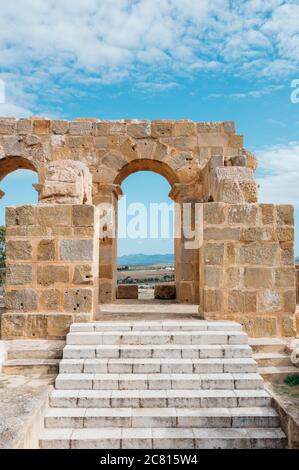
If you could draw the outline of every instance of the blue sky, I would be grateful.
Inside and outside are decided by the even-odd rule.
[[[257,155],[260,163],[257,175],[260,186],[260,202],[292,203],[296,208],[296,255],[299,255],[299,104],[291,101],[292,91],[299,98],[291,84],[299,78],[299,2],[274,0],[229,1],[159,0],[65,0],[59,3],[52,0],[21,0],[1,5],[0,30],[0,78],[5,82],[6,99],[0,106],[0,115],[21,117],[33,115],[43,115],[54,118],[96,117],[100,119],[142,118],[149,119],[191,119],[197,121],[235,120],[238,132],[245,135],[245,147]],[[23,175],[11,175],[0,183],[0,188],[8,194],[0,203],[0,224],[3,220],[4,205],[28,203],[34,200],[30,177]],[[145,203],[149,197],[144,187],[154,188],[159,201],[166,197],[167,185],[160,176],[148,174],[138,178],[134,175],[124,182],[125,192],[130,199],[136,196]],[[148,242],[141,251],[157,252],[157,244]],[[135,243],[121,248],[121,254],[140,249]],[[171,247],[165,242],[159,251],[168,251]]]

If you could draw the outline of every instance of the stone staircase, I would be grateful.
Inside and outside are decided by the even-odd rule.
[[[247,336],[235,322],[192,320],[177,321],[107,321],[91,323],[73,324],[68,336],[54,390],[50,397],[50,407],[46,416],[40,443],[40,448],[134,448],[286,448],[286,438],[280,427],[279,417],[271,405],[271,396],[263,389],[263,380],[257,372],[257,364],[253,359]]]
[[[282,383],[287,376],[291,374],[298,374],[299,370],[292,363],[290,354],[287,350],[288,344],[288,339],[284,338],[249,338],[249,344],[253,351],[253,357],[258,366],[258,371],[265,380],[274,383]]]

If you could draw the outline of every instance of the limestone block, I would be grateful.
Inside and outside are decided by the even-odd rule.
[[[252,288],[256,289],[261,288],[271,288],[273,281],[272,268],[254,267],[245,267],[244,272],[244,286],[247,288]]]
[[[289,205],[278,205],[276,206],[277,218],[277,224],[280,225],[294,225],[294,210],[293,206]]]
[[[220,289],[204,289],[203,298],[203,306],[204,312],[219,312],[222,308],[223,297],[222,293]]]
[[[290,290],[283,292],[283,308],[284,312],[289,313],[295,313],[296,311],[296,293],[295,289],[291,290]]]
[[[91,284],[93,283],[93,279],[92,266],[87,264],[85,265],[79,265],[75,266],[73,278],[72,283],[75,284]]]
[[[157,144],[156,143],[153,139],[139,139],[136,144],[137,154],[138,152],[138,157],[141,159],[153,159],[156,149]]]
[[[244,312],[247,313],[256,312],[257,308],[257,300],[256,293],[248,291],[233,290],[229,291],[228,300],[228,312],[240,313]]]
[[[6,269],[6,281],[7,285],[22,285],[31,284],[32,282],[32,266],[28,264],[23,265],[21,264],[7,264]]]
[[[51,121],[47,119],[34,119],[33,122],[33,133],[36,134],[48,134],[50,133],[51,125]]]
[[[67,227],[71,226],[71,206],[54,205],[48,206],[37,206],[37,217],[39,225],[50,227],[66,226]]]
[[[138,121],[140,122],[135,122],[127,123],[127,134],[132,137],[137,138],[143,138],[150,137],[151,133],[151,126],[150,121]]]
[[[81,120],[79,121],[71,121],[69,124],[69,131],[70,135],[90,135],[94,132],[95,126],[94,122],[86,120],[82,121]]]
[[[8,227],[16,225],[25,226],[34,225],[35,223],[35,206],[25,205],[24,206],[14,207],[10,207],[6,208],[6,226]]]
[[[93,227],[94,223],[94,206],[86,205],[76,205],[72,207],[73,225],[76,227],[83,227],[88,226]]]
[[[56,252],[55,245],[55,240],[53,239],[51,240],[42,240],[38,243],[37,250],[37,260],[40,261],[51,261],[55,259]]]
[[[279,244],[280,250],[280,256],[281,264],[284,265],[288,265],[293,266],[294,264],[294,244],[291,242],[284,242]]]
[[[220,224],[224,223],[225,220],[224,205],[215,203],[207,203],[203,204],[203,217],[204,221],[208,224]]]
[[[231,224],[237,224],[254,225],[256,224],[257,214],[257,205],[245,204],[243,205],[233,205],[228,208],[228,223]]]
[[[120,299],[138,299],[138,285],[136,284],[119,284],[117,287],[117,298]]]
[[[113,170],[118,170],[120,169],[128,163],[127,161],[120,152],[114,151],[109,151],[104,157],[102,161],[102,163]]]
[[[19,119],[17,122],[17,133],[22,135],[25,134],[30,134],[32,129],[32,121],[29,119]]]
[[[247,160],[245,155],[238,155],[230,158],[231,165],[233,166],[246,167]]]
[[[151,129],[152,137],[165,137],[172,136],[173,134],[173,121],[152,121],[151,125]]]
[[[24,335],[28,338],[47,338],[47,318],[45,314],[38,314],[40,313],[32,314],[31,313],[26,316],[25,328],[24,331]]]
[[[80,313],[81,312],[92,312],[92,302],[93,292],[91,288],[89,289],[66,289],[64,293],[64,308],[66,312]]]
[[[283,315],[281,318],[281,332],[282,336],[291,337],[297,336],[296,335],[295,319],[294,315]]]
[[[274,205],[272,204],[261,204],[259,205],[262,215],[262,223],[265,225],[272,225],[274,222]]]
[[[41,300],[43,308],[47,311],[52,311],[52,312],[56,311],[56,312],[60,310],[61,304],[61,291],[58,289],[44,289],[42,293]]]
[[[44,286],[48,286],[58,284],[64,284],[69,282],[69,267],[61,265],[39,265],[37,268],[37,284]]]
[[[8,240],[6,243],[6,254],[7,260],[30,260],[32,256],[32,245],[30,241],[28,240]]]
[[[276,232],[276,236],[278,241],[282,242],[293,241],[294,239],[294,227],[277,227]]]
[[[174,283],[163,283],[161,284],[156,284],[155,287],[154,292],[154,296],[156,299],[167,300],[171,300],[176,298],[176,287]]]
[[[245,202],[244,201],[243,195],[241,190],[237,181],[229,180],[222,179],[218,184],[218,195],[217,200],[230,204],[241,203]]]
[[[296,276],[295,271],[293,267],[289,267],[291,268],[281,268],[275,269],[274,275],[275,283],[275,287],[278,288],[290,288],[288,289],[294,288],[295,290]]]
[[[111,135],[118,135],[125,134],[126,132],[126,123],[123,121],[109,121],[108,126],[108,134]]]
[[[16,128],[16,120],[14,119],[5,119],[1,118],[0,121],[0,134],[8,135],[14,133]]]
[[[277,264],[278,252],[278,245],[275,243],[251,243],[247,245],[240,245],[240,260],[241,264],[250,264],[271,266]]]
[[[24,142],[22,137],[14,136],[6,136],[2,138],[2,143],[5,156],[17,157],[24,156],[25,154],[25,147]]]
[[[210,265],[222,265],[223,263],[224,251],[224,243],[206,243],[205,247],[204,248],[204,260],[205,264]]]
[[[60,240],[60,259],[66,261],[93,261],[93,240],[90,239],[86,240]]]
[[[233,288],[237,288],[240,283],[241,277],[241,273],[240,268],[236,267],[230,267],[225,270],[225,283],[226,287]]]
[[[68,121],[60,120],[53,120],[52,123],[52,131],[54,134],[63,135],[68,133],[69,127],[69,123]]]
[[[267,288],[262,290],[263,291],[259,293],[259,311],[262,312],[280,311],[283,307],[283,301],[281,293],[279,290],[269,289]]]
[[[101,261],[99,268],[99,278],[106,278],[111,279],[113,275],[114,270],[112,264],[102,264],[102,262]]]
[[[5,298],[5,302],[6,308],[8,312],[13,311],[22,311],[27,312],[32,311],[36,311],[38,306],[38,294],[35,290],[30,288],[18,290],[12,290],[6,291]]]
[[[270,227],[250,227],[243,230],[242,231],[241,240],[246,242],[259,241],[269,241],[274,240],[273,231],[274,230]]]
[[[24,335],[26,316],[23,314],[13,313],[15,314],[3,314],[1,324],[1,338],[9,340],[9,339],[21,337]]]
[[[176,121],[174,122],[173,131],[173,135],[176,136],[193,136],[197,135],[197,130],[196,125],[194,122],[188,121]]]
[[[214,227],[209,227],[204,229],[204,240],[240,240],[240,228],[234,228],[226,227],[222,228]]]
[[[55,315],[56,314],[47,315],[47,336],[51,339],[64,339],[69,331],[71,325],[73,321],[73,317],[74,316],[60,313]]]
[[[97,122],[96,123],[96,135],[101,136],[107,136],[108,134],[108,121],[99,121]]]
[[[276,336],[277,334],[277,321],[276,317],[266,316],[258,316],[256,317],[255,318],[255,323],[256,335],[257,337],[272,336]]]

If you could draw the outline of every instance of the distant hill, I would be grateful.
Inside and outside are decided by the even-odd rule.
[[[150,255],[142,254],[132,254],[130,255],[124,255],[118,257],[118,265],[142,265],[163,264],[174,264],[174,254],[154,254]]]

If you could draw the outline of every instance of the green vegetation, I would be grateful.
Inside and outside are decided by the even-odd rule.
[[[297,374],[292,374],[287,376],[284,381],[285,384],[291,386],[295,386],[299,385],[299,373]]]
[[[0,285],[3,285],[4,283],[5,274],[3,270],[5,269],[5,257],[6,259],[5,252],[5,228],[4,226],[0,226]]]

